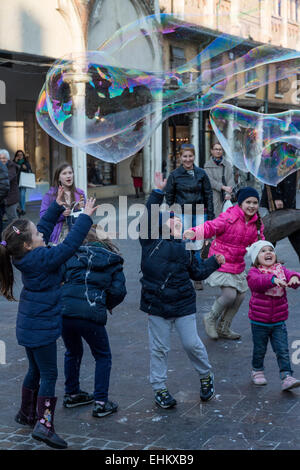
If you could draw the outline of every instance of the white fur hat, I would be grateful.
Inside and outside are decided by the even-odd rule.
[[[259,240],[251,245],[251,246],[247,248],[247,253],[251,258],[252,263],[254,263],[261,249],[265,246],[271,246],[275,251],[275,249],[274,245],[270,242],[266,240]]]

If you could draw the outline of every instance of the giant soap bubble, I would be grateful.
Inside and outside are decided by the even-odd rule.
[[[264,183],[275,186],[287,176],[300,168],[300,111],[296,110],[288,111],[275,114],[264,114],[243,109],[227,104],[221,104],[211,109],[210,116],[211,123],[219,141],[234,165],[246,172],[250,171],[254,176]]]
[[[282,49],[267,45],[259,46],[249,51],[242,45],[243,39],[224,34],[214,40],[187,62],[170,70],[163,65],[161,54],[161,38],[170,36],[178,42],[188,39],[198,39],[202,29],[191,21],[178,20],[171,15],[148,16],[126,26],[117,32],[97,50],[79,54],[71,54],[55,62],[47,74],[46,81],[38,100],[36,112],[38,122],[47,133],[60,142],[70,146],[78,146],[89,154],[107,161],[116,163],[140,150],[159,125],[171,115],[208,109],[224,101],[256,88],[273,80],[266,71],[269,64],[281,62],[276,79],[288,77],[297,73],[299,66],[299,52]],[[151,41],[153,49],[153,69],[132,66],[135,61],[133,45],[140,36]],[[224,52],[231,52],[234,56],[234,60],[223,61]],[[246,72],[255,70],[250,79]]]

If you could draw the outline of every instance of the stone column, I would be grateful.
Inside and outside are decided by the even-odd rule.
[[[191,143],[194,145],[195,149],[195,165],[199,166],[199,117],[199,113],[192,113],[190,116],[190,127]]]

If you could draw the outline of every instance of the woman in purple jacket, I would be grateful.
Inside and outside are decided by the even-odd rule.
[[[288,390],[300,386],[300,380],[296,380],[292,375],[293,373],[290,362],[289,355],[287,331],[285,321],[288,317],[288,305],[286,291],[287,287],[297,288],[300,284],[300,273],[288,270],[283,265],[278,263],[273,244],[265,240],[260,240],[248,247],[248,253],[251,257],[253,265],[249,271],[247,278],[248,284],[251,291],[251,297],[249,305],[249,316],[251,324],[253,343],[252,370],[252,380],[255,385],[265,385],[267,381],[264,375],[264,359],[266,352],[269,339],[277,358],[282,384],[282,391]]]
[[[67,235],[73,222],[71,212],[80,210],[84,206],[86,198],[84,192],[80,189],[75,187],[74,180],[74,174],[73,169],[69,163],[65,162],[58,166],[54,173],[53,185],[45,195],[42,200],[40,212],[40,218],[44,215],[48,208],[57,196],[58,189],[61,185],[64,190],[64,196],[65,198],[64,205],[67,209],[63,212],[53,230],[50,240],[51,243],[56,244],[61,243]]]

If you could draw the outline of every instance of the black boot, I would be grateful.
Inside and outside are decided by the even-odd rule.
[[[15,421],[20,424],[25,425],[34,426],[36,422],[37,418],[36,412],[37,398],[38,390],[32,390],[27,388],[23,386],[22,389],[22,398],[21,407],[19,411],[15,417]]]
[[[38,420],[34,428],[32,433],[32,437],[37,440],[43,442],[49,446],[58,449],[64,449],[68,447],[68,444],[55,433],[54,426],[54,415],[57,399],[57,397],[42,397],[38,396],[37,401],[37,410]]]

